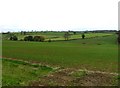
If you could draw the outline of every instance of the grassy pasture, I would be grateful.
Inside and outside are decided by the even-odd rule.
[[[117,46],[117,42],[116,40],[117,36],[113,35],[105,37],[100,37],[89,39],[83,39],[67,41],[53,42],[32,42],[14,41],[3,41],[3,56],[5,57],[18,58],[16,59],[31,60],[41,62],[46,64],[63,66],[64,67],[69,67],[87,69],[94,70],[98,70],[112,72],[116,72],[117,70],[117,63],[118,53]]]
[[[46,67],[42,66],[31,65],[29,64],[17,61],[13,61],[5,59],[4,58],[2,62],[3,66],[3,72],[2,70],[3,74],[2,72],[3,76],[2,74],[3,79],[2,82],[2,86],[17,86],[15,85],[20,86],[28,85],[28,81],[29,82],[33,80],[36,80],[40,77],[44,76],[51,72],[53,69],[51,68]]]
[[[30,35],[34,36],[39,35],[37,36],[41,35],[45,37],[45,41],[49,41],[47,40],[50,39],[54,41],[55,40],[66,40],[64,38],[64,34],[66,33],[62,32],[44,32],[46,33],[42,32],[37,32],[39,33],[27,33],[26,35],[22,35],[19,33],[13,33],[18,37],[19,41],[20,39],[24,39],[25,36]],[[112,35],[112,33],[86,33],[85,36],[86,34],[86,38],[97,37],[103,36]],[[74,35],[73,33],[69,33],[72,35],[68,38],[71,39],[81,39],[81,35],[83,35],[81,33],[77,33]],[[10,35],[6,34],[5,33],[2,37],[4,38],[2,39],[8,39]]]
[[[21,86],[28,85],[29,82],[35,80],[39,80],[39,77],[42,77],[49,74],[50,72],[54,72],[52,68],[49,68],[27,64],[20,62],[3,59],[6,57],[7,58],[12,58],[29,61],[33,61],[39,62],[43,64],[54,66],[58,66],[66,68],[81,69],[85,69],[98,71],[113,72],[118,72],[118,50],[117,39],[117,35],[110,33],[87,33],[86,35],[86,39],[81,39],[81,34],[71,35],[70,39],[69,41],[65,41],[45,42],[35,42],[19,41],[15,41],[3,40],[2,43],[2,52],[3,58],[2,62],[3,66],[3,78],[2,83],[3,81],[3,86],[17,86],[15,85]],[[50,38],[53,40],[64,40],[63,35],[65,34],[63,33],[33,33],[28,35],[41,35],[46,36],[46,40]],[[84,73],[80,73],[78,72],[73,74],[74,77],[84,76]],[[20,39],[24,37],[25,35],[16,34],[19,38]],[[6,38],[9,36],[3,35],[4,38]],[[53,38],[56,37],[58,38]],[[71,40],[74,39],[76,40]]]

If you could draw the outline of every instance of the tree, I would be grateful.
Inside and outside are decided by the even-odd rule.
[[[40,41],[40,36],[34,36],[33,40],[36,41]]]
[[[28,37],[26,37],[28,36],[24,37],[24,41],[28,41]]]
[[[23,32],[22,30],[20,34],[21,34],[22,36]]]
[[[82,34],[82,39],[86,38],[85,37],[85,34]]]
[[[74,36],[76,33],[77,32],[73,32]]]
[[[69,32],[66,32],[64,35],[65,40],[68,40],[70,35]]]
[[[13,37],[11,35],[10,40],[13,40]]]
[[[34,36],[33,40],[36,41],[38,41],[42,42],[46,39],[42,36]]]
[[[43,42],[44,42],[45,38],[44,36],[40,36],[40,41]]]
[[[24,41],[33,41],[33,36],[26,36],[25,38],[24,36]]]
[[[26,32],[24,30],[23,34],[26,35]]]
[[[18,40],[17,36],[13,35],[15,36],[11,36],[10,39],[11,40],[17,41]]]
[[[53,40],[49,39],[48,42],[51,42]]]
[[[17,36],[13,36],[13,40],[16,41],[18,40]]]

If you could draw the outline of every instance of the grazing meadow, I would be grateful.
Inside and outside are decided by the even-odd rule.
[[[21,35],[20,33],[16,33],[14,34],[18,37],[18,41],[13,41],[7,40],[9,36],[6,34],[3,35],[2,47],[3,77],[3,86],[16,85],[20,86],[21,85],[29,85],[29,83],[33,80],[37,80],[41,77],[43,77],[55,72],[55,70],[51,67],[60,67],[56,70],[59,70],[59,68],[63,69],[70,68],[75,70],[79,69],[93,71],[98,71],[110,73],[118,73],[118,54],[117,35],[114,33],[86,33],[85,35],[85,39],[82,39],[80,33],[74,34],[76,35],[72,34],[71,35],[68,41],[65,41],[63,36],[65,32],[58,32],[52,33],[54,32],[50,32],[46,33],[32,33],[26,34],[29,35],[40,35],[45,36],[45,40],[44,42],[26,41],[19,41],[19,40],[24,38],[26,35]],[[36,67],[32,65],[28,64],[20,63],[19,60],[26,61],[33,63],[40,63],[41,65]],[[51,42],[48,42],[48,39],[51,39]],[[51,84],[49,85],[55,85],[53,84],[55,83]],[[89,84],[86,85],[89,86]],[[14,60],[9,60],[12,59]],[[113,83],[114,84],[115,80]]]

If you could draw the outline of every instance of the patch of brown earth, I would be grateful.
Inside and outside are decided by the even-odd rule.
[[[57,71],[47,76],[45,76],[41,78],[37,81],[32,82],[31,81],[30,86],[42,86],[40,85],[49,86],[59,86],[70,85],[74,78],[75,77],[70,76],[69,73],[70,73],[74,70],[72,69],[63,69],[58,71]]]
[[[77,79],[73,80],[74,85],[85,86],[113,86],[113,84],[115,81],[114,76],[106,74],[96,73],[92,73],[90,74],[89,74],[85,76],[80,78],[75,78]]]
[[[115,76],[110,74],[94,73],[90,73],[86,72],[88,73],[84,76],[80,77],[76,77],[70,74],[76,72],[76,70],[74,69],[63,69],[61,70],[60,70],[50,74],[47,76],[42,77],[38,80],[31,82],[30,81],[30,86],[112,86],[115,81],[116,81],[113,77]]]

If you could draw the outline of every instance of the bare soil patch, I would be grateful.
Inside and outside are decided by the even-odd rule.
[[[115,80],[113,75],[104,74],[98,73],[90,73],[92,74],[87,74],[86,76],[79,78],[75,78],[77,79],[73,80],[74,85],[85,86],[113,86],[113,83],[117,80]]]
[[[73,73],[77,71],[74,69],[70,69],[70,68],[68,69],[63,69],[53,73],[47,76],[43,77],[38,80],[34,81],[30,83],[30,86],[42,86],[40,85],[45,86],[114,86],[114,84],[117,80],[113,77],[115,76],[110,74],[108,75],[109,74],[95,73],[88,73],[87,71],[87,74],[83,76],[79,77],[72,76],[71,73]]]

